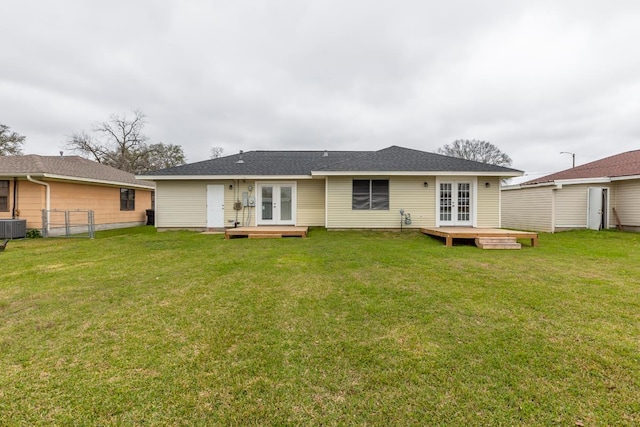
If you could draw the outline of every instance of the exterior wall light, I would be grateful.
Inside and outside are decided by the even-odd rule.
[[[488,188],[491,186],[490,182],[485,182],[485,187]]]
[[[427,188],[429,184],[428,183],[426,180],[423,184],[424,187]]]

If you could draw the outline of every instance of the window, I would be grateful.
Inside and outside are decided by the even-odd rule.
[[[389,210],[389,180],[353,180],[352,201],[352,210]]]
[[[135,190],[131,189],[121,188],[120,191],[120,211],[135,211]]]
[[[0,211],[4,212],[8,212],[9,210],[9,181],[7,180],[0,180]]]

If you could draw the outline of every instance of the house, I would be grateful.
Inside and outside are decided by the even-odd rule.
[[[502,221],[504,226],[530,230],[552,232],[573,229],[603,229],[615,227],[620,224],[624,230],[640,231],[640,149],[619,154],[549,175],[531,180],[518,185],[504,187],[502,193]]]
[[[132,174],[76,156],[54,156],[24,155],[22,156],[0,156],[0,219],[26,220],[26,228],[40,229],[43,225],[43,210],[52,211],[44,217],[48,219],[51,234],[57,234],[55,229],[64,228],[64,213],[55,211],[80,211],[92,210],[95,229],[119,228],[145,224],[145,210],[152,208],[153,183],[140,181]],[[77,213],[76,217],[85,216],[77,221],[87,222],[87,214]]]
[[[522,175],[522,171],[395,146],[377,151],[252,151],[157,171],[139,178],[156,182],[156,200],[155,223],[158,230],[183,229],[201,230],[240,226],[292,225],[301,226],[321,226],[330,229],[400,228],[400,209],[411,218],[403,223],[405,227],[463,226],[492,228],[500,227],[500,182],[502,178]]]

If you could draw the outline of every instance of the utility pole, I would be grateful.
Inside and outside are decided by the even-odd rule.
[[[575,168],[575,153],[567,152],[560,152],[560,154],[570,154],[572,157],[572,168]]]

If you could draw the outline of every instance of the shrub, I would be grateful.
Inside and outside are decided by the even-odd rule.
[[[26,237],[29,238],[40,238],[42,237],[41,232],[37,229],[29,229],[28,231],[27,229]]]

